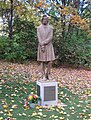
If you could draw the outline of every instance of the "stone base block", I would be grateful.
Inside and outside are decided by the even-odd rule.
[[[37,91],[37,95],[41,97],[41,100],[40,105],[43,106],[48,106],[55,105],[53,106],[57,105],[58,101],[58,83],[55,81],[44,81],[40,80],[42,81],[37,81],[36,84]]]

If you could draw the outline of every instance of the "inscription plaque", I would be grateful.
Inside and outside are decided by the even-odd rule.
[[[44,101],[51,101],[56,99],[55,92],[55,86],[46,86],[48,87],[44,87]]]

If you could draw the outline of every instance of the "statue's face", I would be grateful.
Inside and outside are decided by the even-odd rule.
[[[42,24],[47,25],[48,23],[48,17],[43,17]]]

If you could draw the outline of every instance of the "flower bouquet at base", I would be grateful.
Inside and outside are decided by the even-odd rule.
[[[41,100],[39,96],[35,94],[29,94],[28,99],[29,103],[31,108],[35,108],[38,104],[39,105],[40,100]]]

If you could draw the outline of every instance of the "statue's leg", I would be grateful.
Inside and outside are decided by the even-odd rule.
[[[44,62],[41,62],[41,75],[42,73],[41,78],[42,78],[42,80],[45,75],[45,66]]]
[[[52,61],[49,61],[48,63],[46,75],[46,79],[49,79],[49,75],[51,72],[52,65]]]

